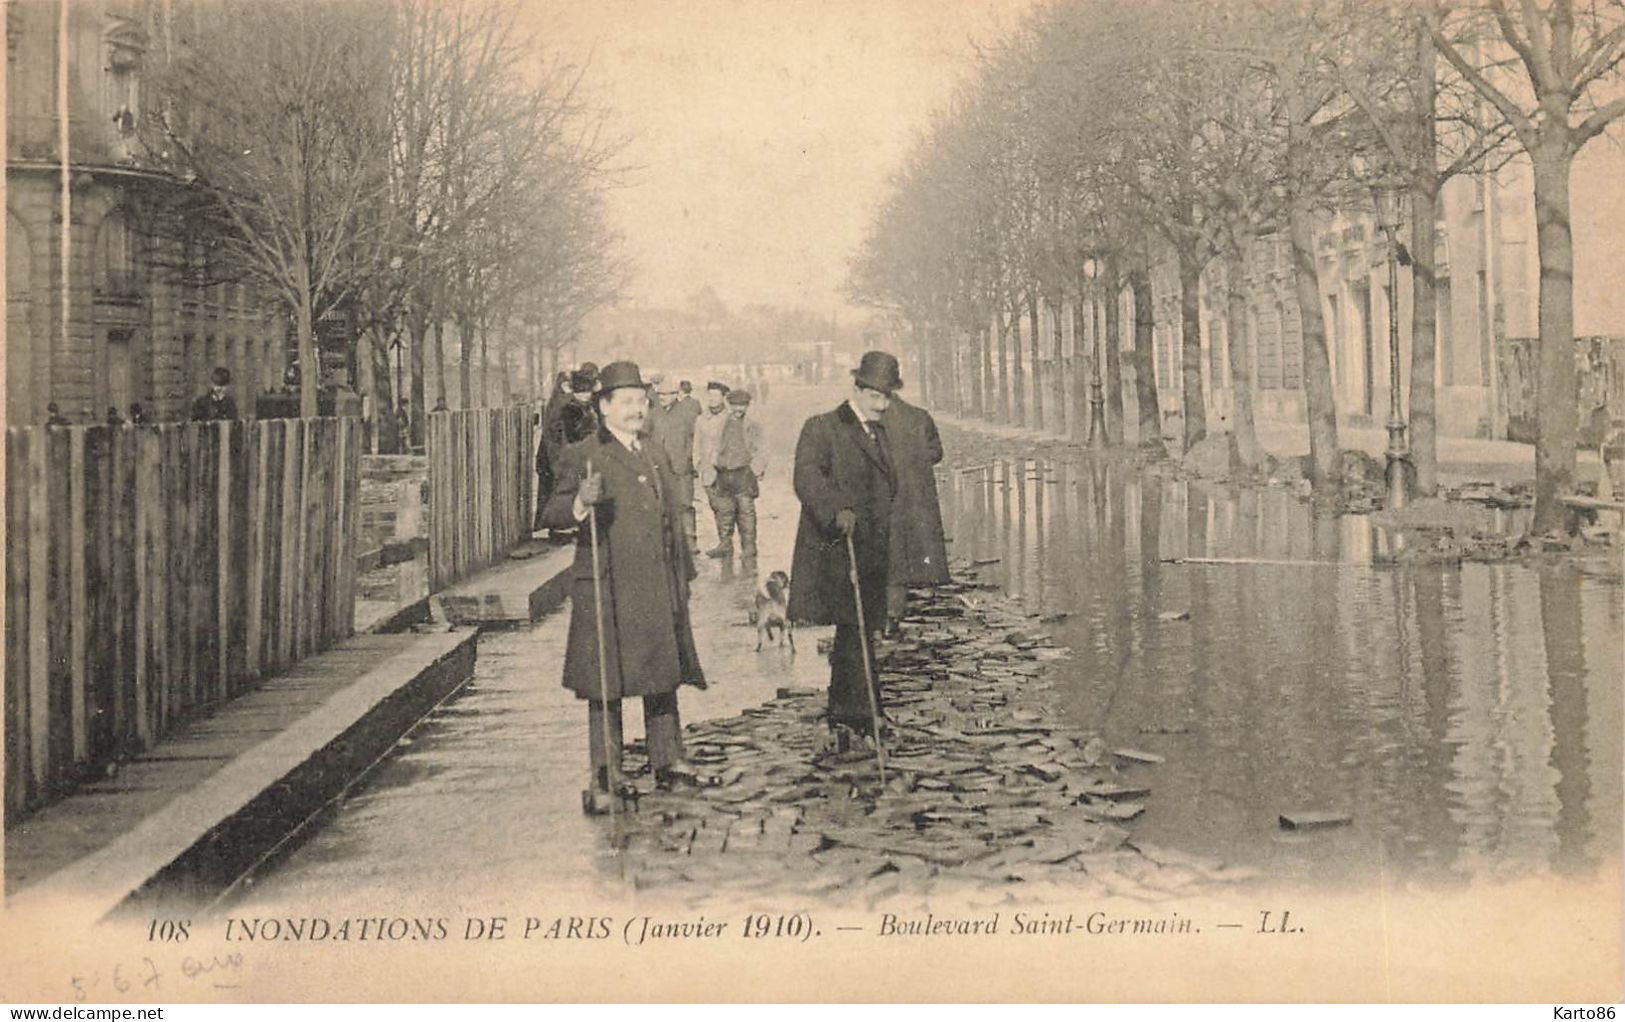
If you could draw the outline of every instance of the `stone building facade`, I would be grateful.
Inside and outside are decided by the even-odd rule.
[[[1506,438],[1516,438],[1521,397],[1505,391],[1522,380],[1514,354],[1537,335],[1539,267],[1531,174],[1527,160],[1516,159],[1492,172],[1458,177],[1445,184],[1437,224],[1437,388],[1440,431],[1446,435]],[[1387,324],[1398,306],[1402,395],[1409,392],[1412,287],[1409,270],[1400,268],[1397,300],[1389,294],[1386,240],[1368,212],[1325,215],[1316,231],[1316,251],[1339,422],[1349,427],[1382,426],[1387,419],[1390,370]],[[1575,254],[1575,337],[1602,339],[1610,350],[1625,347],[1625,192],[1625,148],[1616,136],[1597,139],[1576,161],[1571,188]],[[1304,422],[1302,328],[1291,272],[1290,252],[1283,236],[1260,240],[1248,264],[1249,335],[1257,419]],[[1203,384],[1212,428],[1223,428],[1232,404],[1224,307],[1224,269],[1215,263],[1202,280]],[[1157,378],[1162,409],[1171,416],[1180,408],[1179,283],[1171,256],[1153,273]],[[1581,380],[1583,394],[1598,389],[1595,381]],[[1602,389],[1619,390],[1617,380]]]
[[[102,421],[111,407],[124,417],[138,403],[149,421],[185,418],[191,398],[206,390],[214,366],[230,368],[238,409],[250,416],[258,393],[280,384],[286,359],[286,317],[246,283],[210,281],[201,243],[185,244],[155,227],[157,209],[183,185],[148,162],[138,135],[143,109],[142,70],[163,55],[165,6],[153,0],[16,0],[6,5],[7,56],[6,345],[6,416],[9,423],[43,422],[49,402],[74,422]],[[66,91],[65,112],[57,98]]]

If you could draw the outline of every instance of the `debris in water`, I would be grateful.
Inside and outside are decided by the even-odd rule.
[[[1327,828],[1352,824],[1352,816],[1341,812],[1307,811],[1296,811],[1280,814],[1279,822],[1282,829],[1293,830],[1303,830]]]
[[[1130,763],[1152,765],[1161,764],[1165,762],[1164,756],[1153,753],[1131,748],[1113,750],[1113,755]]]

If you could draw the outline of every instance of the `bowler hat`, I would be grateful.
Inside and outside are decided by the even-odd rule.
[[[573,392],[579,393],[593,391],[595,384],[595,379],[593,375],[581,370],[577,370],[570,373],[569,380],[569,389]]]
[[[637,364],[629,361],[620,361],[607,364],[599,371],[598,378],[599,394],[605,394],[616,389],[628,387],[645,388],[646,384],[642,378]]]
[[[903,387],[898,360],[892,355],[883,351],[874,350],[863,353],[857,368],[853,372],[855,384],[889,394]]]
[[[749,404],[752,398],[749,392],[741,389],[733,389],[727,393],[725,398],[726,402],[730,404],[744,406]]]
[[[213,384],[219,386],[226,386],[230,384],[231,380],[231,376],[229,370],[223,367],[217,367],[212,371],[211,378]]]

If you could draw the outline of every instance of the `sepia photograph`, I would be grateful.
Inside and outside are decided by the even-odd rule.
[[[0,1002],[19,1005],[647,1002],[1529,1003],[1594,1012],[1621,999],[1625,687],[1625,0],[5,0],[3,803]]]

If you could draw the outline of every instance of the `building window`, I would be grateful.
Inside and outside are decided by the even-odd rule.
[[[141,298],[137,269],[137,239],[122,211],[114,211],[105,217],[98,233],[94,253],[94,289],[97,298],[112,301],[133,301]]]

